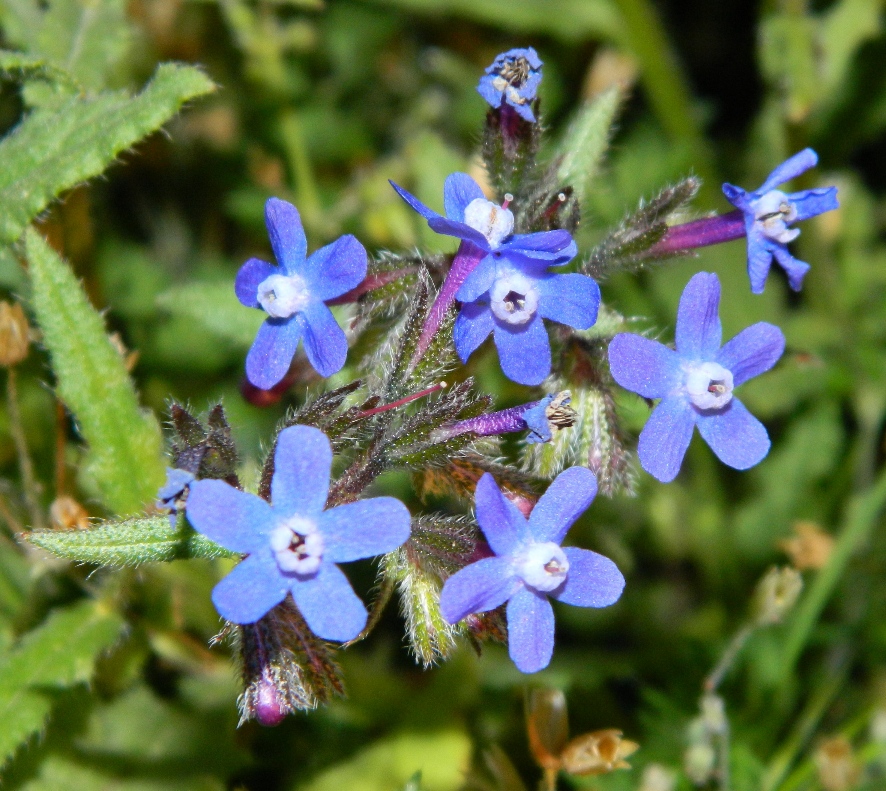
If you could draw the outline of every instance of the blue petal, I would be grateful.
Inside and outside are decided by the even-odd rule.
[[[796,221],[802,221],[826,212],[839,208],[839,203],[837,199],[837,188],[832,186],[827,188],[806,190],[788,195],[788,199],[794,206],[797,212]]]
[[[323,513],[319,520],[319,528],[324,540],[324,558],[333,562],[348,562],[393,551],[409,539],[411,518],[408,509],[397,499],[390,497],[377,497],[340,506]]]
[[[255,495],[241,491],[220,480],[204,479],[192,483],[186,506],[187,517],[194,529],[233,552],[246,553],[254,552],[266,546],[265,535],[274,525],[275,519],[272,507],[264,500]]]
[[[551,427],[547,415],[547,408],[555,398],[555,394],[549,394],[523,412],[522,417],[530,433],[526,438],[527,442],[531,444],[550,441],[552,437]],[[564,403],[568,404],[570,399],[567,398]]]
[[[195,480],[195,475],[189,471],[184,469],[167,467],[167,478],[165,483],[159,490],[157,494],[157,499],[161,502],[174,499],[191,483]]]
[[[493,330],[494,321],[489,304],[470,303],[463,305],[454,325],[453,334],[454,345],[461,361],[465,363],[469,357],[485,340]]]
[[[759,322],[745,329],[724,345],[717,355],[716,362],[733,373],[733,386],[738,386],[744,382],[772,368],[782,355],[785,345],[784,335],[778,327],[764,322]]]
[[[560,543],[572,525],[591,504],[597,492],[597,481],[595,475],[585,467],[575,466],[567,469],[558,475],[538,501],[529,516],[529,529],[535,541]]]
[[[750,202],[751,198],[748,192],[741,188],[725,182],[722,186],[722,190],[728,201],[734,206],[744,212],[753,212],[750,206]]]
[[[624,577],[614,563],[606,557],[591,551],[575,547],[564,548],[569,565],[565,584],[549,594],[559,601],[570,605],[599,608],[611,605],[619,599],[625,585]]]
[[[437,233],[452,236],[472,242],[482,250],[487,252],[490,250],[489,243],[485,236],[479,231],[464,223],[437,216],[428,220],[429,227]]]
[[[802,280],[810,269],[810,265],[792,256],[786,248],[779,245],[774,245],[772,251],[776,260],[780,266],[784,269],[788,277],[790,287],[795,291],[800,291],[802,287]]]
[[[638,456],[642,466],[647,472],[663,483],[671,482],[678,473],[691,439],[697,414],[684,396],[666,396],[655,408],[640,435],[638,445]]]
[[[516,330],[496,322],[494,326],[494,339],[499,355],[502,370],[506,376],[516,383],[527,385],[538,385],[549,375],[551,367],[551,355],[549,339],[541,317],[537,314],[526,324]]]
[[[270,389],[284,378],[290,366],[303,332],[303,319],[299,313],[288,319],[267,318],[260,328],[246,359],[246,371],[248,380],[259,389]]]
[[[810,148],[806,148],[794,155],[774,169],[760,188],[756,190],[756,194],[763,194],[796,177],[817,164],[818,157],[815,151]]]
[[[262,308],[257,299],[257,288],[269,276],[276,273],[280,273],[281,268],[259,259],[251,258],[238,271],[235,281],[235,292],[238,299],[243,305],[253,308]]]
[[[316,251],[309,257],[304,268],[303,275],[307,283],[312,297],[321,300],[333,299],[356,287],[365,279],[367,270],[367,254],[361,243],[353,235],[346,235]]]
[[[556,253],[561,256],[573,257],[577,252],[577,247],[570,233],[565,230],[554,230],[524,234],[513,234],[499,249],[517,252],[523,251],[530,254],[536,252]]]
[[[442,217],[438,213],[429,208],[410,193],[392,181],[388,180],[390,184],[400,196],[409,206],[426,219],[437,218]]]
[[[509,600],[507,608],[508,640],[510,656],[519,670],[524,673],[534,673],[547,667],[552,656],[554,644],[554,615],[552,606],[545,595],[523,587]]]
[[[677,353],[660,343],[635,334],[622,333],[615,336],[610,343],[608,353],[610,368],[613,377],[619,385],[646,398],[657,398],[665,396],[679,385],[681,380],[680,358]]]
[[[278,513],[290,515],[295,514],[312,517],[318,516],[323,510],[327,498],[332,460],[332,453],[329,441],[324,433],[316,428],[304,425],[296,425],[284,429],[278,436],[274,457],[274,472],[271,484],[271,495],[274,508]]]
[[[316,302],[307,306],[303,313],[306,325],[305,332],[305,349],[309,362],[321,376],[328,377],[338,372],[345,365],[348,349],[347,339],[344,331],[337,323],[330,309],[323,302]]]
[[[773,255],[770,241],[754,226],[748,232],[748,272],[751,285],[751,291],[756,294],[763,293],[772,262]]]
[[[488,611],[501,605],[517,592],[521,586],[521,582],[514,572],[510,558],[493,557],[484,559],[471,564],[460,570],[446,580],[440,595],[440,610],[443,617],[450,624],[456,623],[471,613]]]
[[[485,75],[480,79],[477,90],[480,94],[493,108],[497,108],[501,105],[504,94],[493,86],[493,81],[495,77],[491,75]]]
[[[304,263],[307,251],[307,242],[301,222],[299,213],[295,206],[285,201],[275,198],[271,198],[267,201],[265,210],[266,222],[273,251],[278,262],[288,274],[298,273]]]
[[[272,555],[268,551],[249,556],[238,564],[233,570],[216,585],[211,594],[212,601],[220,615],[227,620],[240,624],[254,623],[285,598],[289,588],[289,581],[280,574]]]
[[[507,103],[511,105],[522,118],[528,122],[534,123],[536,119],[532,110],[531,106],[528,102],[524,104],[520,104],[507,99]]]
[[[743,470],[754,466],[766,456],[771,444],[765,428],[759,420],[753,416],[739,400],[733,398],[725,408],[719,411],[701,414],[698,420],[698,427],[701,435],[721,461],[725,464],[736,469]]]
[[[531,540],[532,536],[525,518],[513,503],[502,494],[492,475],[485,472],[478,482],[475,492],[475,508],[477,521],[493,552],[499,556],[511,555],[523,544]]]
[[[340,642],[345,642],[354,638],[360,633],[366,624],[368,615],[364,605],[354,592],[346,576],[336,565],[324,559],[317,573],[313,576],[302,578],[292,575],[291,591],[293,599],[310,629],[320,638]]]
[[[456,293],[456,299],[463,302],[473,302],[491,288],[495,280],[497,268],[496,260],[487,254],[467,277]]]
[[[596,282],[588,276],[572,273],[573,274],[552,275],[540,280],[537,285],[540,297],[538,307],[539,316],[578,329],[588,329],[596,323],[600,299],[600,291]]]
[[[485,195],[476,181],[467,174],[457,172],[449,175],[446,179],[444,185],[444,203],[446,218],[460,223],[464,223],[464,213],[466,206],[476,199],[484,199]]]
[[[676,347],[680,357],[685,359],[711,361],[720,347],[722,333],[718,310],[720,291],[720,284],[716,274],[699,272],[690,279],[681,296],[676,325]]]

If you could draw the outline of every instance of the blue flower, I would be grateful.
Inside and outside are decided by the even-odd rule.
[[[170,509],[169,519],[171,526],[175,525],[177,513],[184,508],[189,492],[190,484],[196,480],[195,475],[185,469],[167,468],[167,480],[157,493],[156,508],[161,509]]]
[[[775,188],[796,177],[817,164],[818,156],[812,149],[806,148],[777,167],[758,190],[749,192],[728,183],[722,186],[728,201],[743,212],[748,243],[748,269],[752,293],[762,293],[774,257],[787,274],[791,288],[798,292],[801,288],[803,278],[811,266],[791,256],[786,244],[799,236],[800,230],[787,227],[792,223],[838,208],[837,187],[807,190],[787,194]]]
[[[400,501],[390,497],[373,498],[325,510],[332,458],[330,443],[320,429],[299,425],[284,429],[278,436],[271,489],[273,504],[219,480],[201,480],[192,484],[187,506],[188,518],[195,529],[233,552],[248,554],[214,589],[211,597],[218,612],[229,621],[246,625],[255,622],[290,594],[311,630],[320,638],[344,642],[356,637],[366,624],[367,612],[336,563],[352,561],[392,551],[404,543],[410,536],[410,513]]]
[[[595,475],[585,468],[573,466],[559,475],[536,504],[527,520],[512,502],[503,496],[493,477],[487,473],[482,476],[476,488],[476,517],[494,555],[466,566],[446,580],[440,597],[441,613],[449,623],[456,623],[470,614],[491,610],[507,602],[509,655],[523,673],[533,673],[547,666],[552,656],[554,640],[554,615],[548,596],[565,603],[586,607],[605,607],[617,601],[624,587],[624,578],[612,561],[594,552],[574,547],[561,548],[560,544],[569,528],[593,501],[597,488]]]
[[[550,345],[542,319],[546,318],[580,329],[587,329],[595,323],[600,300],[599,286],[590,278],[580,274],[557,274],[549,272],[547,268],[568,263],[577,254],[577,247],[568,231],[560,230],[513,235],[514,217],[506,205],[500,206],[485,198],[479,185],[467,174],[455,173],[447,177],[444,188],[445,217],[434,212],[396,184],[392,184],[404,200],[427,220],[433,231],[459,238],[474,251],[479,262],[457,290],[456,298],[464,303],[454,329],[455,348],[464,363],[492,332],[504,373],[515,382],[528,385],[540,384],[551,369]],[[470,250],[458,254],[471,255]]]
[[[273,251],[280,267],[255,258],[247,261],[238,272],[235,284],[236,294],[241,303],[249,307],[264,309],[269,315],[259,331],[246,359],[247,379],[260,389],[269,389],[282,380],[287,372],[299,343],[303,339],[308,360],[321,376],[328,377],[343,368],[347,354],[347,339],[324,301],[337,297],[357,286],[366,277],[367,259],[365,249],[352,235],[346,235],[306,257],[307,243],[297,208],[283,200],[272,198],[266,203],[266,222]]]
[[[759,463],[768,453],[770,442],[765,428],[733,394],[733,388],[770,369],[783,354],[785,338],[776,326],[761,322],[746,328],[721,348],[721,326],[718,314],[720,286],[717,275],[703,272],[695,275],[688,283],[681,297],[676,326],[676,351],[639,335],[623,333],[614,337],[609,346],[609,362],[613,377],[621,386],[648,399],[660,398],[639,438],[638,455],[644,469],[663,483],[676,478],[696,425],[701,435],[722,462],[736,469],[747,469]]]
[[[536,97],[536,92],[542,78],[541,68],[542,63],[533,47],[512,49],[498,55],[490,66],[485,69],[486,73],[480,80],[477,89],[483,98],[496,110],[506,103],[515,109],[522,118],[529,122],[535,122],[535,117],[532,111],[531,104]]]
[[[567,391],[563,391],[547,395],[528,409],[524,411],[522,416],[529,433],[526,438],[527,444],[537,444],[551,441],[554,432],[574,425],[576,412],[569,406],[571,399],[571,394]]]

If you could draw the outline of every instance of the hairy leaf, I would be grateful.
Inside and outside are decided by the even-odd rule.
[[[159,128],[175,115],[186,101],[211,92],[215,86],[202,71],[194,67],[170,64],[160,66],[144,90],[134,97],[125,92],[107,92],[92,98],[70,98],[56,108],[35,110],[0,142],[0,228],[0,242],[11,242],[19,237],[28,223],[42,211],[62,192],[104,171],[120,153]]]
[[[160,426],[152,414],[140,408],[135,390],[126,370],[123,359],[107,337],[102,316],[90,305],[85,293],[70,268],[34,230],[26,233],[26,249],[32,286],[33,308],[51,358],[59,395],[75,416],[81,433],[89,446],[86,471],[105,506],[119,514],[134,513],[151,500],[164,478]]]
[[[6,761],[19,745],[42,728],[53,702],[48,690],[64,688],[90,680],[97,657],[119,639],[124,626],[123,620],[101,603],[86,601],[54,613],[39,627],[25,636],[20,645],[0,660],[0,720],[4,724],[0,731],[0,761]]]
[[[181,527],[171,525],[167,516],[155,516],[108,523],[84,530],[36,530],[24,535],[27,541],[60,557],[76,561],[106,566],[136,566],[150,562],[160,562],[186,558],[203,558],[236,557],[236,555],[185,525]]]

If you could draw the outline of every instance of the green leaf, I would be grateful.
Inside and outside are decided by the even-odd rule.
[[[157,296],[157,305],[178,317],[186,318],[198,323],[220,338],[243,348],[250,348],[255,338],[256,334],[266,315],[262,312],[244,307],[236,297],[231,279],[223,282],[200,282],[179,286]]]
[[[86,601],[74,606],[54,612],[42,625],[25,636],[21,643],[0,662],[0,720],[4,724],[0,731],[0,761],[6,761],[19,745],[41,729],[51,709],[52,699],[46,688],[62,689],[83,682],[88,682],[92,675],[96,658],[119,639],[124,626],[123,619],[100,603]]]
[[[83,437],[89,445],[86,473],[104,504],[116,513],[125,514],[137,511],[152,498],[163,481],[164,467],[160,427],[154,415],[140,408],[135,390],[120,355],[107,337],[102,317],[91,305],[72,271],[34,230],[26,232],[25,244],[32,287],[32,303],[45,345],[49,351],[60,397],[74,414]]]
[[[229,551],[188,527],[171,526],[167,516],[155,516],[108,523],[86,530],[34,530],[24,536],[30,543],[63,558],[106,566],[135,566],[150,562],[161,562],[187,558],[204,558],[237,557]]]
[[[557,151],[562,157],[558,170],[558,178],[563,185],[572,185],[579,203],[583,205],[608,147],[615,119],[625,99],[625,93],[619,86],[613,86],[582,107],[568,129]]]
[[[0,242],[11,242],[19,237],[28,223],[49,205],[61,192],[103,172],[121,152],[159,128],[178,112],[184,102],[214,90],[214,84],[197,68],[175,64],[163,64],[143,91],[134,97],[125,92],[107,92],[90,99],[73,98],[52,109],[43,108],[34,111],[11,133],[0,142],[0,159],[4,164],[0,174]]]

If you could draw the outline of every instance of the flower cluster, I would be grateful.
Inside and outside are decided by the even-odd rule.
[[[468,565],[446,580],[440,599],[441,612],[448,622],[456,623],[470,614],[494,609],[507,602],[508,641],[510,656],[518,668],[525,673],[538,672],[549,664],[554,647],[554,613],[548,597],[581,607],[606,607],[618,600],[624,587],[624,577],[610,559],[588,550],[560,545],[569,528],[593,501],[597,489],[595,475],[585,468],[573,467],[560,474],[534,507],[528,519],[502,494],[491,474],[484,474],[477,485],[475,505],[477,521],[494,555]]]
[[[393,551],[409,539],[410,515],[402,502],[390,497],[373,498],[325,510],[332,459],[330,443],[322,432],[310,426],[293,426],[280,432],[274,457],[275,470],[271,484],[272,504],[219,480],[202,480],[192,483],[187,505],[187,517],[196,530],[230,550],[248,555],[214,589],[211,597],[220,614],[234,623],[253,624],[290,594],[308,625],[319,638],[344,642],[357,636],[366,624],[367,612],[336,563],[348,562]]]

